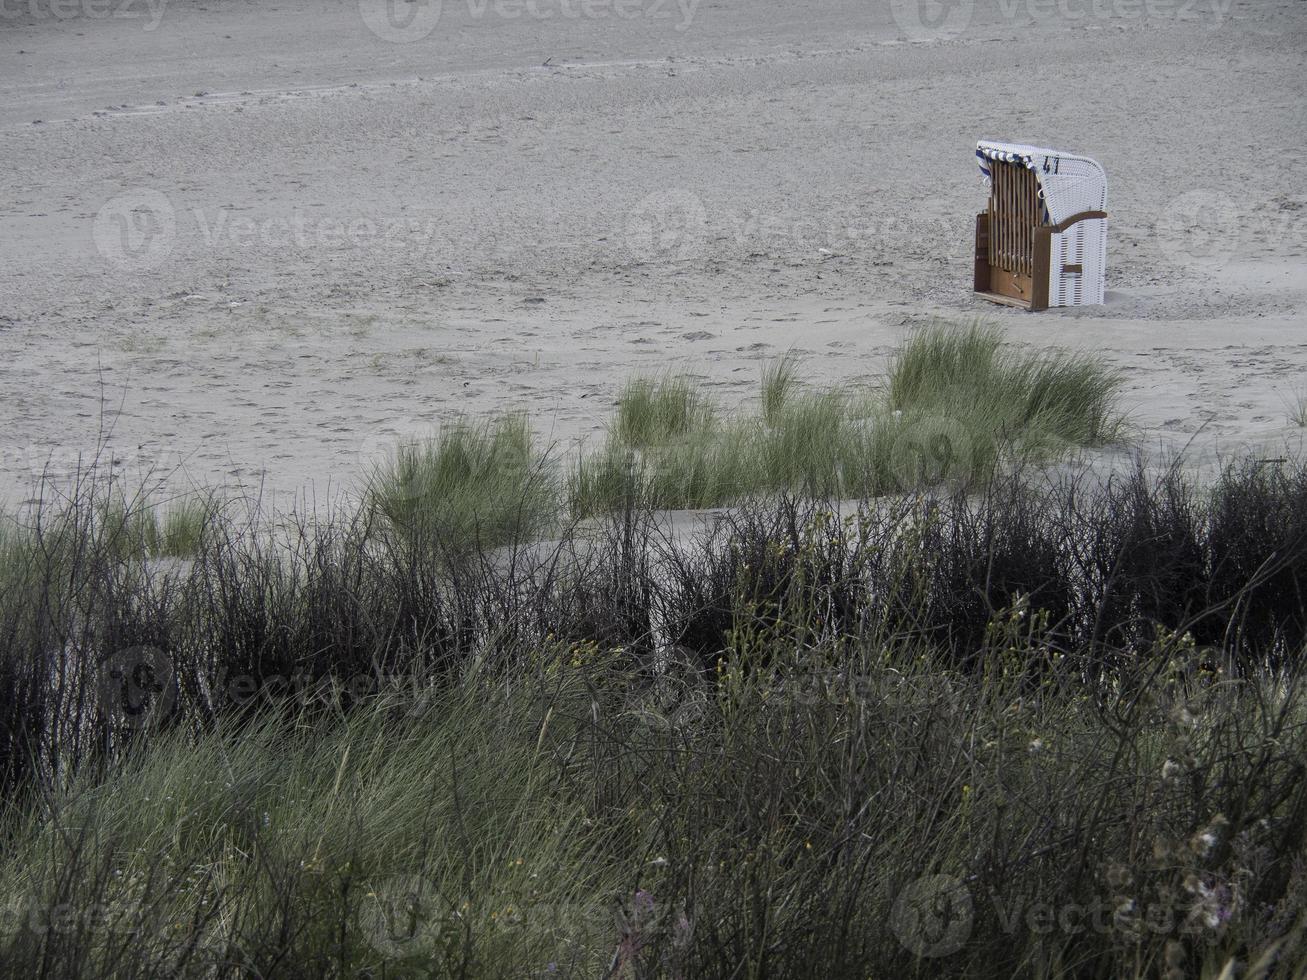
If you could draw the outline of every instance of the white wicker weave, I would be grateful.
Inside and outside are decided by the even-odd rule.
[[[990,177],[989,160],[998,160],[1022,164],[1035,173],[1046,225],[1058,225],[1083,212],[1106,211],[1106,175],[1101,165],[1089,158],[1029,145],[980,140],[976,153],[979,168],[988,186]],[[1107,232],[1107,219],[1081,219],[1061,233],[1052,233],[1049,306],[1073,306],[1101,304],[1104,300]],[[1067,272],[1065,266],[1081,266],[1081,272]]]

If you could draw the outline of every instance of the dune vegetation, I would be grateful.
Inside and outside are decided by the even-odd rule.
[[[529,420],[522,414],[508,414],[490,422],[457,421],[429,439],[402,441],[391,458],[370,472],[365,496],[368,504],[394,533],[412,540],[438,539],[451,548],[470,548],[529,538],[549,527],[558,514],[558,492],[554,471],[545,454],[536,450]]]
[[[984,481],[1002,461],[1047,460],[1072,447],[1098,446],[1121,439],[1125,424],[1115,404],[1121,378],[1096,359],[1083,355],[1008,350],[995,329],[979,324],[964,328],[936,324],[915,332],[892,358],[883,390],[813,389],[803,383],[800,362],[788,356],[763,367],[756,412],[722,413],[684,377],[636,378],[620,393],[616,416],[603,447],[580,461],[569,482],[572,513],[583,516],[635,503],[660,508],[718,507],[761,492],[789,492],[852,499],[942,484],[974,485]]]
[[[1307,428],[1307,392],[1300,392],[1291,399],[1288,409],[1288,419],[1290,423],[1302,428]]]
[[[1120,434],[1110,374],[1077,359],[1008,355],[985,330],[911,340],[882,391],[812,391],[783,359],[765,368],[756,414],[728,415],[682,378],[634,381],[624,392],[604,450],[626,454],[623,480],[578,508],[577,487],[585,471],[562,481],[534,446],[525,419],[451,427],[368,475],[362,506],[314,515],[262,514],[256,505],[192,497],[159,505],[88,477],[72,495],[0,525],[0,963],[15,977],[1297,977],[1307,968],[1307,463],[1234,459],[1212,484],[1145,463],[1113,478],[1070,477],[1031,464]],[[965,473],[903,469],[930,492],[848,495],[851,432],[873,448],[907,418],[948,417],[991,441],[985,466]],[[712,522],[676,531],[655,508],[660,492],[736,502]],[[742,442],[746,480],[721,479],[726,462],[694,468]],[[559,515],[571,506],[595,515],[569,523]]]
[[[983,482],[1002,464],[1052,460],[1071,448],[1100,446],[1121,439],[1126,425],[1115,403],[1121,378],[1092,356],[1009,350],[993,327],[935,324],[913,333],[892,360],[882,389],[805,385],[799,360],[786,356],[763,366],[756,404],[734,412],[723,411],[701,387],[685,376],[636,377],[624,385],[603,443],[567,458],[534,444],[528,419],[512,414],[487,422],[456,421],[427,439],[406,441],[370,475],[369,496],[383,521],[402,535],[437,536],[470,548],[518,541],[556,529],[568,518],[585,518],[630,507],[697,509],[729,505],[758,494],[783,493],[850,499],[942,485],[973,486]]]

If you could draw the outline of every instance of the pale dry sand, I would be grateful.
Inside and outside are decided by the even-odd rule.
[[[9,0],[0,32],[0,500],[29,500],[42,470],[67,471],[104,441],[128,474],[153,469],[177,488],[188,483],[323,494],[350,487],[399,434],[425,431],[455,417],[522,407],[560,448],[599,434],[621,382],[633,372],[679,368],[704,378],[728,405],[752,396],[762,360],[791,350],[804,354],[812,379],[874,382],[908,328],[933,317],[993,317],[1017,343],[1099,350],[1128,373],[1124,399],[1144,447],[1208,457],[1252,443],[1270,455],[1302,442],[1287,409],[1307,387],[1307,7],[1301,0],[1065,0],[976,0],[962,29],[912,30],[913,0],[625,0],[621,18],[610,3],[425,0],[440,16],[422,40],[394,44],[368,29],[357,2],[112,2],[124,17],[59,16]],[[1038,142],[1098,157],[1110,173],[1109,305],[1032,315],[990,306],[970,295],[971,228],[984,196],[971,153],[978,136]]]

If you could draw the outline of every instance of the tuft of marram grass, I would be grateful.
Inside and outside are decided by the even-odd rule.
[[[619,395],[617,412],[603,445],[597,452],[582,455],[568,481],[568,498],[572,514],[580,517],[637,506],[668,508],[710,507],[749,488],[751,480],[742,475],[748,466],[747,454],[741,452],[732,424],[723,424],[711,399],[687,377],[670,375],[659,378],[637,377],[628,382]]]
[[[569,481],[568,496],[573,516],[582,517],[634,508],[675,509],[709,508],[746,495],[758,485],[757,439],[748,424],[735,423],[720,432],[708,431],[696,433],[669,444],[639,452],[609,442],[596,452],[581,457]]]
[[[586,517],[605,512],[623,512],[642,505],[644,496],[643,481],[643,465],[636,451],[615,444],[610,440],[599,451],[581,454],[567,482],[567,497],[571,513],[576,517]]]
[[[687,378],[679,376],[667,376],[662,378],[637,377],[629,381],[619,396],[617,412],[611,431],[616,444],[627,448],[638,449],[665,445],[678,439],[695,436],[712,429],[717,414],[710,399]]]
[[[1288,408],[1288,418],[1291,423],[1301,428],[1307,428],[1307,391],[1300,391],[1290,400]]]
[[[789,392],[768,418],[764,416],[765,425],[754,429],[754,452],[759,458],[756,481],[759,489],[802,492],[818,496],[839,496],[844,488],[846,469],[858,453],[857,434],[849,415],[848,397],[843,391],[831,391],[797,394]],[[764,409],[768,403],[764,386]],[[795,384],[792,377],[786,384]]]
[[[196,494],[173,502],[164,509],[158,524],[157,544],[153,554],[158,557],[187,558],[199,552],[205,532],[214,520],[221,506],[217,498],[210,494]]]
[[[1022,452],[1039,455],[1073,446],[1098,446],[1120,438],[1125,423],[1114,406],[1123,381],[1121,375],[1091,355],[1056,351],[1032,352],[1005,349],[998,329],[977,323],[966,328],[937,323],[913,333],[893,359],[888,373],[887,400],[889,410],[930,415],[965,428],[976,437],[1007,444]]]
[[[799,364],[798,359],[794,356],[788,354],[765,365],[762,372],[760,402],[763,421],[768,425],[775,425],[779,423],[783,411],[797,385]]]
[[[557,480],[546,457],[536,451],[529,421],[525,415],[514,414],[483,422],[458,422],[447,426],[430,439],[400,442],[390,460],[371,473],[367,497],[393,529],[415,540],[437,538],[444,547],[455,550],[476,545],[489,546],[523,539],[544,530],[557,515],[559,507]]]
[[[128,499],[121,493],[113,491],[96,507],[95,531],[108,552],[126,561],[159,554],[162,541],[158,515],[155,509],[140,499]]]

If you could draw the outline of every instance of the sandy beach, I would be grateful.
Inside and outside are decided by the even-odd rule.
[[[1019,344],[1096,350],[1128,372],[1123,399],[1143,447],[1211,454],[1253,443],[1275,453],[1303,439],[1287,414],[1307,383],[1307,10],[1300,0],[973,2],[716,0],[427,0],[398,18],[371,1],[28,3],[9,0],[0,24],[0,500],[30,500],[40,475],[111,453],[124,473],[153,472],[177,487],[193,484],[323,495],[350,486],[399,437],[463,416],[523,408],[559,451],[600,434],[620,384],[633,373],[677,369],[702,377],[727,406],[753,396],[762,361],[793,350],[812,380],[876,382],[889,353],[914,324],[991,317]],[[986,198],[972,154],[977,137],[1039,142],[1097,158],[1109,173],[1108,304],[1033,314],[988,305],[971,294],[972,225]]]

